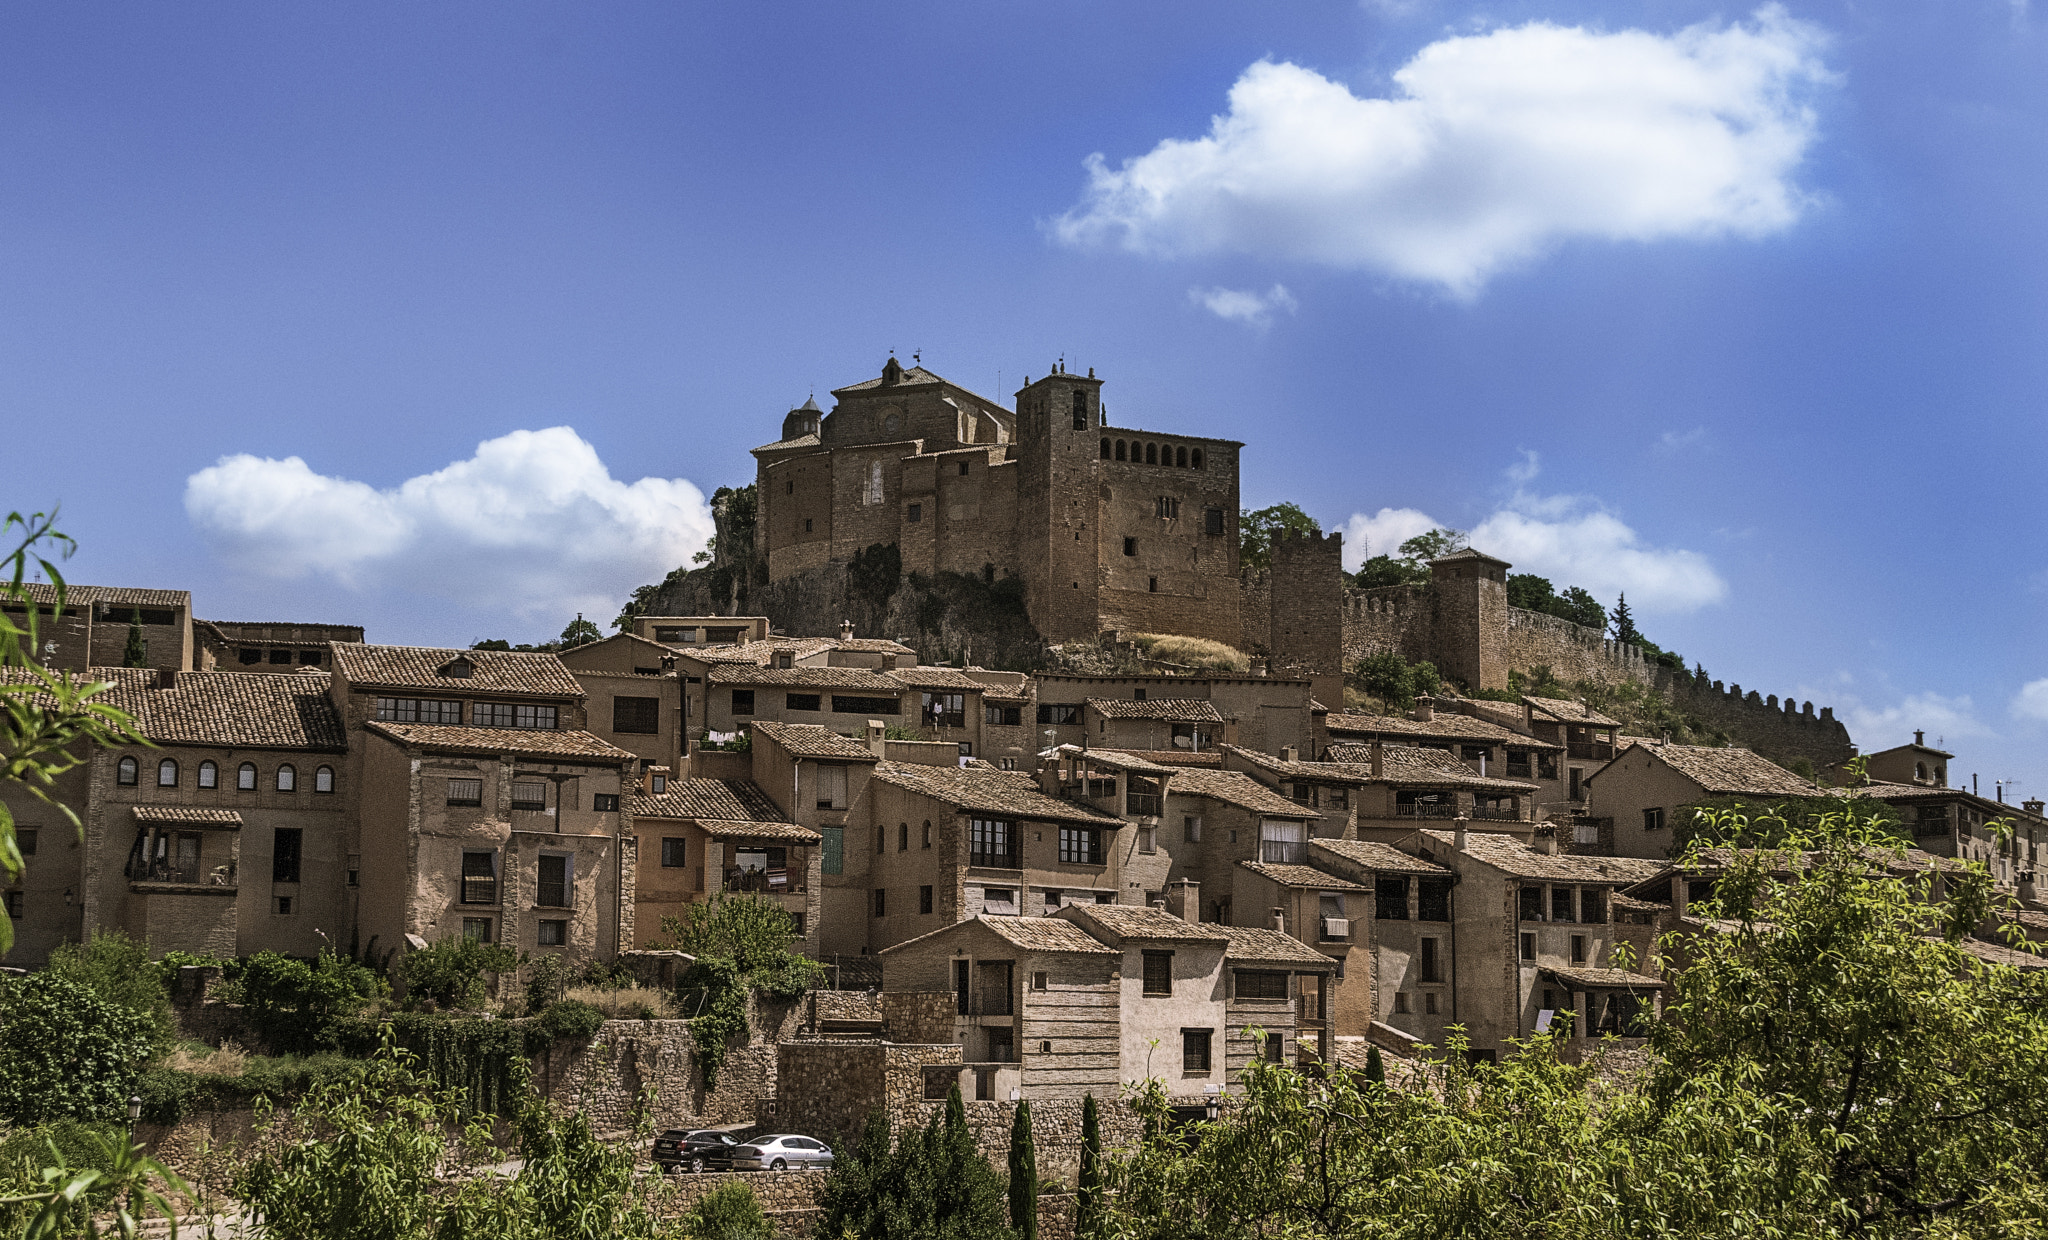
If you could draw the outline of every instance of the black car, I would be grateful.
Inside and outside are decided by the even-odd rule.
[[[671,1129],[660,1133],[653,1142],[652,1158],[667,1173],[681,1168],[693,1172],[728,1169],[735,1142],[728,1132],[717,1130],[693,1130]]]

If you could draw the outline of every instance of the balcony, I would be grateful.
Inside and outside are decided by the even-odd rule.
[[[1598,742],[1570,741],[1566,746],[1569,757],[1576,759],[1601,760],[1611,759],[1615,753],[1615,747],[1609,743]]]
[[[1131,792],[1126,795],[1126,813],[1132,816],[1149,817],[1159,817],[1162,812],[1162,798],[1159,794]]]
[[[1506,778],[1525,779],[1532,778],[1532,766],[1526,761],[1519,763],[1510,761],[1504,765]]]
[[[1516,822],[1523,821],[1519,808],[1499,808],[1484,806],[1475,806],[1470,812],[1470,817],[1476,820],[1482,820]]]
[[[1394,816],[1404,818],[1433,819],[1455,819],[1458,815],[1458,808],[1455,802],[1407,802],[1396,804]]]

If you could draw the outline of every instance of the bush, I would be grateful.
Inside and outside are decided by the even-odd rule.
[[[110,1122],[125,1116],[126,1101],[135,1088],[142,1066],[156,1053],[159,1044],[148,1016],[108,1000],[81,983],[50,969],[11,983],[0,994],[0,1117],[19,1125],[66,1119]]]
[[[112,1161],[105,1140],[120,1135],[110,1127],[71,1120],[59,1120],[34,1127],[16,1130],[0,1142],[0,1174],[23,1170],[32,1173],[46,1166],[59,1165],[80,1170],[112,1171]],[[51,1148],[54,1144],[58,1158],[52,1163]]]
[[[1402,710],[1413,704],[1414,684],[1409,666],[1399,653],[1389,651],[1368,656],[1357,663],[1354,672],[1354,680],[1358,687],[1383,701],[1389,707]]]
[[[62,944],[51,953],[47,971],[83,986],[105,1001],[137,1015],[144,1021],[153,1050],[168,1048],[175,1036],[175,1021],[170,1008],[163,970],[150,960],[146,946],[117,930],[98,930],[84,944]]]
[[[1249,670],[1249,657],[1237,649],[1213,640],[1185,636],[1136,633],[1130,635],[1130,640],[1145,650],[1149,658],[1221,671],[1242,672]]]
[[[529,961],[525,990],[526,1013],[535,1016],[562,999],[569,983],[571,971],[566,961],[558,955],[543,955]]]
[[[248,1022],[273,1051],[304,1054],[333,1047],[331,1026],[338,1018],[349,1015],[383,993],[384,985],[369,968],[326,951],[311,963],[267,951],[250,956],[231,969],[228,994],[243,1004]]]
[[[620,988],[611,988],[588,986],[574,988],[567,992],[566,999],[591,1007],[611,1019],[673,1019],[676,1015],[674,1004],[667,995],[657,989],[646,989],[633,985]]]
[[[707,1193],[692,1206],[685,1220],[686,1233],[694,1240],[767,1240],[772,1231],[751,1186],[743,1182],[727,1182]]]
[[[442,1008],[473,1010],[483,1007],[489,996],[483,979],[484,973],[510,971],[518,966],[517,952],[501,944],[487,943],[457,935],[406,955],[397,967],[406,987],[406,1005],[413,1008],[428,1002]]]
[[[606,1019],[605,1013],[590,1004],[573,999],[565,999],[550,1006],[537,1018],[536,1026],[544,1036],[550,1039],[563,1038],[582,1040],[593,1036]]]

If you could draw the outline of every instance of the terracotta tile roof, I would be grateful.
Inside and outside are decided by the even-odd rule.
[[[1976,939],[1963,939],[1958,946],[1968,954],[1987,963],[2006,966],[2029,972],[2048,968],[2048,958],[2035,952]]]
[[[1363,885],[1325,872],[1308,865],[1270,863],[1246,860],[1238,863],[1242,868],[1261,875],[1285,886],[1326,890],[1367,890]]]
[[[1539,739],[1494,722],[1464,715],[1437,713],[1432,720],[1425,721],[1390,715],[1330,714],[1327,719],[1327,728],[1334,738],[1339,734],[1354,734],[1364,736],[1404,736],[1452,741],[1487,741],[1543,751],[1562,751],[1561,745]],[[1342,760],[1358,760],[1347,755]],[[1339,746],[1333,740],[1332,751]]]
[[[697,646],[680,644],[663,647],[698,657],[730,662],[749,662],[766,667],[776,654],[789,654],[797,661],[831,651],[840,644],[833,638],[804,638],[770,637],[741,643]]]
[[[1117,698],[1091,698],[1087,698],[1088,705],[1107,718],[1156,720],[1178,722],[1224,722],[1223,718],[1210,701],[1202,699],[1150,699],[1141,701]]]
[[[1353,863],[1377,872],[1444,876],[1450,872],[1445,867],[1404,852],[1386,843],[1375,841],[1332,839],[1310,840],[1311,857],[1320,848]]]
[[[1611,906],[1617,911],[1638,912],[1654,912],[1668,909],[1672,906],[1653,901],[1638,899],[1615,892],[1610,899]]]
[[[822,725],[785,723],[770,721],[755,721],[750,726],[755,732],[768,738],[794,756],[872,762],[878,757],[862,742],[841,735]]]
[[[902,369],[901,377],[896,386],[937,383],[949,383],[940,376],[918,365]],[[878,376],[873,378],[831,390],[833,395],[848,392],[863,391],[883,386],[883,378]]]
[[[66,583],[66,607],[80,607],[96,604],[123,606],[163,608],[185,608],[189,611],[190,591],[121,587],[109,587]],[[28,599],[40,605],[52,605],[55,601],[55,588],[47,583],[25,582],[22,588]]]
[[[1069,822],[1112,827],[1123,825],[1121,820],[1101,813],[1081,803],[1046,796],[1028,776],[1016,773],[880,761],[874,768],[874,779],[953,805],[959,810],[1026,819]]]
[[[822,838],[821,833],[813,829],[786,822],[736,821],[709,819],[697,819],[695,824],[713,838],[744,840],[775,840],[796,843],[818,843]]]
[[[133,807],[133,816],[138,822],[151,823],[241,827],[244,823],[240,812],[229,809],[189,806],[137,805]]]
[[[819,446],[822,441],[817,433],[808,433],[792,439],[778,441],[760,446],[750,451],[755,453]]]
[[[1669,862],[1632,858],[1542,853],[1508,835],[1471,830],[1465,854],[1514,877],[1535,880],[1624,886],[1635,884],[1668,870]],[[1457,851],[1454,832],[1428,829],[1418,833],[1432,843],[1434,856],[1456,855]]]
[[[1661,979],[1627,970],[1611,968],[1544,966],[1540,971],[1573,988],[1589,988],[1643,990],[1668,989],[1670,984]]]
[[[1400,746],[1382,746],[1382,776],[1373,776],[1370,762],[1288,762],[1234,745],[1223,748],[1281,777],[1336,783],[1361,784],[1380,783],[1402,788],[1453,789],[1520,795],[1536,791],[1538,785],[1525,781],[1479,776],[1453,757],[1439,751]]]
[[[247,673],[179,673],[171,688],[121,691],[107,699],[134,714],[140,733],[159,743],[343,751],[348,746],[343,724],[330,699],[326,677]]]
[[[1080,746],[1068,743],[1060,745],[1053,751],[1063,757],[1076,758],[1085,754],[1092,766],[1098,769],[1127,771],[1150,775],[1168,775],[1176,773],[1177,769],[1162,765],[1136,752],[1110,749],[1084,749]]]
[[[1168,790],[1170,794],[1190,794],[1203,796],[1266,816],[1306,820],[1320,818],[1319,811],[1290,800],[1241,772],[1195,768],[1183,768],[1174,772]]]
[[[1196,752],[1183,750],[1146,751],[1135,750],[1123,750],[1122,752],[1170,767],[1222,769],[1222,754],[1213,750]]]
[[[893,639],[881,638],[835,638],[830,640],[834,649],[857,652],[903,654],[915,654],[914,649]]]
[[[107,681],[122,689],[154,689],[160,687],[161,675],[157,668],[132,668],[93,666],[86,668],[82,678],[93,681]]]
[[[593,760],[609,765],[637,758],[628,751],[613,745],[588,732],[472,727],[369,721],[364,727],[406,745],[440,751],[482,755],[511,754],[576,762]]]
[[[1889,802],[1898,801],[1957,799],[1971,799],[1967,789],[1884,782],[1873,782],[1854,790],[1854,795],[1865,796]],[[1839,792],[1844,790],[1823,788],[1823,791]],[[93,669],[96,674],[99,669]]]
[[[1071,922],[1058,918],[981,915],[951,924],[883,949],[877,954],[886,955],[941,936],[957,936],[978,928],[990,931],[1022,950],[1034,952],[1079,954],[1102,957],[1118,957],[1121,952],[1100,942]]]
[[[645,684],[658,684],[674,681],[674,675],[662,673],[623,672],[580,669],[573,669],[571,674],[580,682],[591,678],[630,681]]]
[[[114,687],[101,693],[100,699],[116,705],[113,695],[127,691],[155,689],[160,679],[157,668],[134,669],[99,667],[95,666],[83,670],[56,669],[53,673],[61,683],[80,687],[96,683],[107,683]],[[41,684],[41,680],[26,668],[0,666],[0,684]]]
[[[1589,708],[1582,703],[1568,700],[1524,695],[1522,701],[1537,712],[1562,722],[1596,726],[1619,727],[1619,722]]]
[[[411,690],[431,690],[479,695],[581,698],[585,695],[580,685],[554,654],[374,645],[333,642],[336,671],[355,689],[385,688]],[[443,676],[440,670],[459,660],[467,660],[473,672],[469,677]]]
[[[988,702],[1024,702],[1029,700],[1031,692],[1031,685],[1027,681],[1014,685],[996,683],[980,682],[984,700]]]
[[[1695,782],[1709,795],[1740,795],[1770,797],[1808,797],[1820,795],[1811,782],[1746,749],[1663,744],[1635,747]]]
[[[1226,960],[1234,962],[1290,964],[1318,970],[1335,970],[1335,961],[1289,935],[1266,928],[1253,927],[1219,926],[1230,941],[1224,952]]]
[[[785,815],[757,785],[747,780],[693,778],[670,781],[664,793],[652,795],[636,794],[627,798],[633,816],[708,820],[726,822],[777,823],[785,821]]]
[[[747,664],[719,664],[707,670],[707,680],[714,684],[752,686],[862,690],[864,695],[896,697],[906,690],[905,685],[873,670],[836,667],[800,667],[780,669]]]
[[[1211,924],[1190,922],[1163,909],[1121,904],[1094,905],[1078,904],[1061,909],[1060,919],[1071,919],[1097,937],[1115,940],[1177,941],[1190,942],[1226,942],[1230,939],[1221,927]]]
[[[921,689],[974,692],[984,692],[990,687],[968,676],[963,672],[955,669],[933,666],[919,666],[910,668],[895,669],[882,674],[907,686]]]

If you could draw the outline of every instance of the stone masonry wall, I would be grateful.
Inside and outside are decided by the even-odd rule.
[[[884,1036],[895,1042],[917,1044],[933,1044],[951,1041],[956,1021],[957,997],[949,992],[882,992],[881,1001]]]

